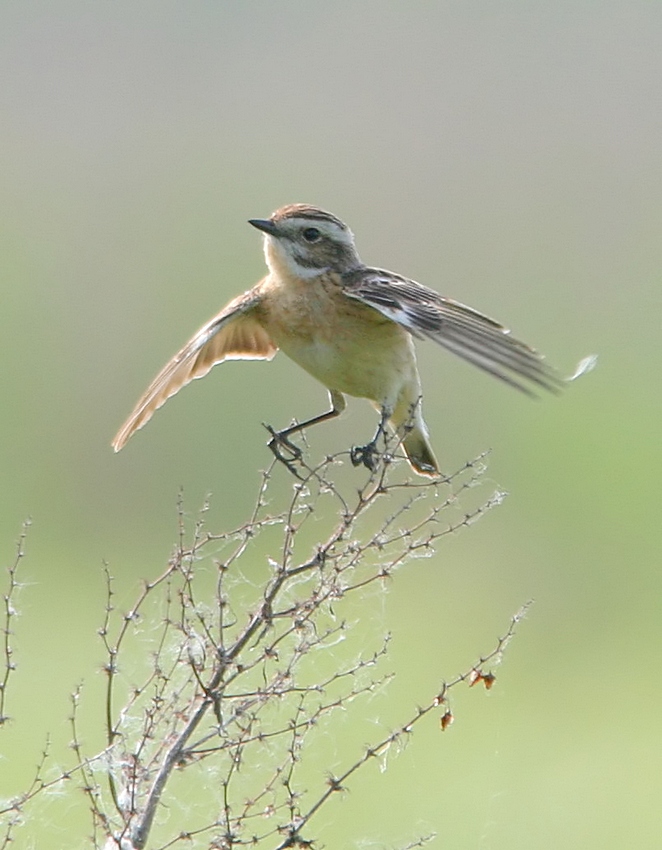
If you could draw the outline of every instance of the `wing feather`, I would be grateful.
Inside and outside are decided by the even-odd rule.
[[[118,452],[133,434],[147,423],[157,409],[169,398],[192,380],[203,377],[215,365],[229,359],[272,359],[277,352],[277,348],[255,315],[255,308],[260,300],[259,292],[255,288],[234,299],[218,314],[201,328],[181,350],[170,360],[152,382],[137,403],[134,409],[113,440],[112,447]]]
[[[401,325],[417,338],[429,338],[471,363],[526,394],[533,395],[532,385],[557,393],[565,383],[538,352],[510,335],[510,331],[494,320],[467,306],[448,298],[411,280],[381,269],[363,268],[345,275],[343,281],[345,294],[379,311],[384,316]]]

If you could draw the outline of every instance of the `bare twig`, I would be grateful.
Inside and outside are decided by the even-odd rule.
[[[27,519],[23,524],[21,533],[17,542],[15,558],[7,569],[7,587],[3,597],[2,655],[4,659],[3,672],[0,682],[0,728],[4,725],[9,718],[6,712],[9,680],[16,669],[12,639],[13,635],[13,622],[17,617],[16,602],[16,597],[20,587],[18,579],[19,566],[24,555],[25,542],[31,522]]]
[[[42,777],[47,751],[30,789],[4,811],[10,816],[43,791],[75,775],[86,794],[93,819],[93,846],[107,850],[159,850],[181,845],[229,850],[245,846],[284,849],[314,845],[311,822],[364,766],[403,743],[426,718],[437,713],[442,730],[453,720],[449,694],[462,683],[493,685],[494,671],[521,615],[517,616],[489,654],[446,683],[432,686],[429,700],[334,772],[316,754],[317,730],[332,731],[336,715],[347,712],[387,686],[394,674],[379,669],[388,655],[389,635],[365,641],[359,625],[367,606],[387,589],[394,572],[415,558],[432,556],[441,540],[475,521],[504,497],[498,490],[485,498],[478,489],[485,466],[482,456],[444,479],[412,481],[403,470],[399,440],[391,437],[372,471],[363,471],[359,489],[341,483],[348,452],[326,458],[315,466],[298,456],[290,497],[281,512],[269,512],[269,487],[283,468],[277,457],[264,474],[248,522],[220,535],[206,530],[206,502],[189,533],[180,496],[178,543],[167,565],[154,580],[144,581],[128,611],[118,610],[111,569],[103,565],[107,601],[99,635],[104,648],[106,683],[104,718],[106,749],[90,757],[85,754],[78,728],[79,687],[72,696],[71,726],[75,768],[47,780]],[[200,791],[188,808],[179,805],[177,791],[184,782]],[[9,618],[5,618],[5,684],[10,671]],[[402,850],[414,850],[431,840],[429,836],[414,840]],[[7,844],[18,821],[11,820],[5,832]],[[20,546],[9,589],[15,589]]]

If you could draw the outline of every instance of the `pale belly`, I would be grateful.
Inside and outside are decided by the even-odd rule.
[[[344,332],[328,333],[323,328],[307,337],[289,334],[279,344],[280,349],[299,365],[328,388],[353,396],[367,398],[381,406],[385,404],[392,408],[409,386],[417,395],[419,383],[412,339],[405,331],[392,323],[353,327],[345,327]]]
[[[378,406],[393,409],[416,401],[421,394],[413,341],[408,332],[373,309],[340,295],[335,287],[323,281],[310,282],[290,282],[286,287],[271,288],[263,308],[262,323],[276,345],[295,362],[329,389],[353,396],[367,398]]]

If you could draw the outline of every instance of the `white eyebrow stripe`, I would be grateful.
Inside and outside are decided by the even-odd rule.
[[[354,239],[353,235],[349,229],[332,220],[319,218],[312,216],[301,216],[290,219],[290,223],[295,226],[298,231],[307,227],[316,227],[324,237],[348,245],[354,245]]]

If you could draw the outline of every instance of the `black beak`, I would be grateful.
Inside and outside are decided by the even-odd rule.
[[[247,222],[257,229],[267,234],[274,236],[277,234],[277,229],[274,223],[270,220],[254,219]]]

